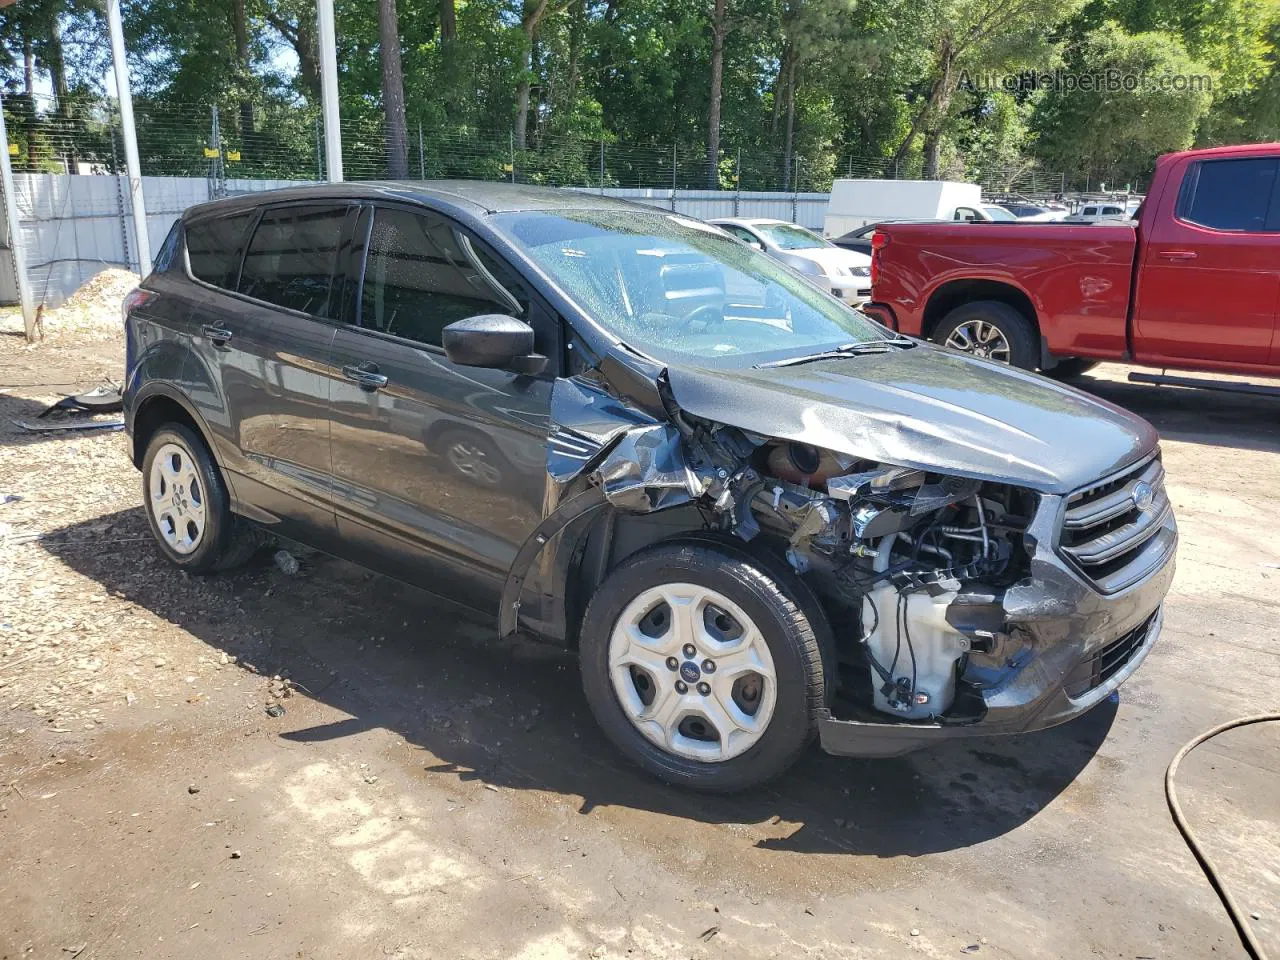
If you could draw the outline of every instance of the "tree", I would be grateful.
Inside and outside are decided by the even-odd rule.
[[[1114,182],[1138,179],[1148,173],[1155,155],[1192,146],[1197,127],[1211,105],[1212,94],[1193,79],[1208,74],[1207,65],[1191,59],[1179,37],[1158,30],[1130,36],[1118,24],[1106,24],[1089,33],[1067,61],[1074,72],[1135,79],[1134,88],[1111,89],[1105,84],[1090,85],[1090,89],[1053,90],[1045,98],[1037,118],[1042,154],[1056,164]]]
[[[934,0],[919,5],[919,32],[930,52],[929,68],[923,80],[927,90],[916,109],[908,129],[893,157],[900,164],[911,150],[918,135],[924,134],[924,178],[937,178],[939,150],[949,117],[959,71],[967,67],[977,70],[1008,69],[1043,58],[1047,32],[1070,16],[1079,5],[1075,0]]]
[[[389,177],[396,179],[407,178],[407,127],[399,29],[396,0],[378,0],[378,12],[382,86],[382,102],[386,117],[386,148]]]

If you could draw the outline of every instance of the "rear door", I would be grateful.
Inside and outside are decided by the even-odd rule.
[[[558,319],[531,294],[517,273],[461,227],[441,215],[416,207],[377,206],[363,222],[367,255],[352,271],[356,316],[336,334],[332,362],[340,376],[332,381],[330,414],[338,529],[348,550],[364,563],[476,607],[492,611],[503,578],[519,548],[542,518],[551,386],[561,349]],[[516,316],[535,326],[538,350],[553,360],[539,376],[451,365],[442,348],[442,329],[455,321],[488,312]]]
[[[344,238],[349,238],[359,206],[333,200],[268,206],[253,228],[237,283],[239,309],[256,330],[255,353],[226,374],[236,380],[227,392],[236,396],[238,413],[236,424],[242,476],[237,491],[253,508],[258,519],[277,525],[281,533],[326,545],[336,537],[331,470],[328,404],[333,373],[330,352],[341,314],[342,285],[335,273]]]
[[[1182,160],[1180,169],[1171,170],[1169,185],[1159,199],[1143,255],[1134,318],[1135,358],[1145,363],[1189,361],[1265,367],[1270,361],[1280,283],[1279,231],[1269,212],[1274,209],[1279,161],[1275,156]]]

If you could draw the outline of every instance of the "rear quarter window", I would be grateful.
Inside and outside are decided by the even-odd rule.
[[[209,218],[186,224],[185,230],[188,262],[192,276],[202,281],[218,287],[234,290],[240,262],[244,235],[254,213],[250,212],[231,216]]]

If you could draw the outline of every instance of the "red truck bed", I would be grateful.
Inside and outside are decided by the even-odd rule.
[[[876,231],[872,270],[873,290],[866,310],[904,333],[933,339],[1032,369],[1051,370],[1066,358],[1124,360],[1154,366],[1274,375],[1280,365],[1280,143],[1182,152],[1161,157],[1137,222],[1079,225],[1055,223],[888,224]],[[979,343],[975,333],[999,339],[998,354]]]

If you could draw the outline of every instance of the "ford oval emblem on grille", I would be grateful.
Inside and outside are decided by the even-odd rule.
[[[1155,493],[1151,485],[1145,482],[1140,482],[1135,485],[1132,494],[1132,500],[1136,508],[1141,511],[1145,511],[1152,505]]]

